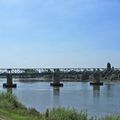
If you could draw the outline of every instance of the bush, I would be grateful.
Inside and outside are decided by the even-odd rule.
[[[58,108],[54,108],[56,109],[52,109],[48,114],[48,118],[46,119],[51,120],[88,120],[87,115],[85,112],[77,112],[76,110],[72,109]]]
[[[10,93],[1,93],[0,96],[0,108],[14,109],[17,108],[25,108],[20,102],[19,103],[15,95],[13,95]]]

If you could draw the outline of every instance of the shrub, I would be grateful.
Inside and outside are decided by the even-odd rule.
[[[17,100],[16,96],[9,93],[1,93],[0,96],[0,108],[6,108],[10,109],[21,108],[26,108]]]
[[[55,108],[51,110],[48,114],[48,120],[87,120],[87,114],[84,112],[77,112],[76,110],[72,109],[59,108]]]

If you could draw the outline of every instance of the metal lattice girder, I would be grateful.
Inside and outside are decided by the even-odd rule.
[[[93,70],[97,71],[98,70],[103,71],[107,69],[105,68],[8,68],[4,69],[6,68],[1,68],[0,71],[0,75],[9,74],[7,73],[16,74],[24,74],[22,73],[30,74],[39,73],[50,72],[54,72],[54,69],[58,69],[62,72],[70,72],[74,71],[76,72],[91,71],[95,71]],[[120,70],[120,68],[115,68],[115,70]]]

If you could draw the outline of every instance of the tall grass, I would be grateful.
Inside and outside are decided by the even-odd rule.
[[[120,120],[120,116],[116,115],[112,115],[114,116],[107,116],[103,118],[100,119],[104,120]]]
[[[76,110],[72,109],[58,108],[55,109],[55,108],[49,111],[50,112],[46,111],[48,112],[46,117],[48,117],[48,120],[88,120],[87,115],[85,112],[77,112]]]
[[[4,112],[2,113],[6,115],[4,116],[8,116],[12,118],[14,119],[13,120],[15,119],[13,118],[16,118],[15,120],[18,118],[18,120],[22,117],[23,120],[24,116],[26,118],[30,118],[28,119],[32,118],[40,118],[41,114],[39,112],[32,108],[27,108],[19,102],[15,95],[13,95],[10,93],[0,93],[0,111],[1,113]],[[39,119],[35,119],[37,120]]]
[[[15,96],[10,93],[1,93],[0,96],[0,108],[10,109],[19,108],[25,108],[25,106],[24,106],[17,100],[16,96]]]

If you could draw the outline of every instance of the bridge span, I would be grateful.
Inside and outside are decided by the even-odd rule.
[[[12,80],[12,76],[15,75],[37,75],[52,74],[53,78],[53,83],[50,84],[53,86],[62,86],[64,85],[60,83],[60,74],[66,73],[69,72],[80,72],[87,71],[91,72],[98,71],[105,71],[108,69],[104,68],[0,68],[0,76],[6,76],[7,80],[7,83],[3,84],[3,87],[16,87],[16,84],[13,84]],[[114,68],[114,70],[119,70],[120,72],[120,68]]]
[[[50,72],[54,72],[55,69],[58,69],[62,72],[69,72],[73,71],[78,72],[89,71],[93,72],[91,71],[98,71],[96,70],[103,71],[107,69],[105,68],[0,68],[0,75],[3,74],[3,75],[6,74],[20,74],[24,73],[31,74],[39,73]],[[115,68],[115,70],[120,70],[120,68]]]
[[[10,74],[8,73],[15,74],[20,74],[25,73],[30,74],[34,73],[32,74],[39,73],[50,72],[54,72],[55,69],[58,69],[62,72],[69,72],[73,71],[78,72],[89,71],[93,72],[91,71],[97,71],[97,70],[101,71],[105,71],[107,69],[105,68],[0,68],[0,75],[3,74]],[[114,68],[114,70],[119,70],[120,72],[120,68]]]

